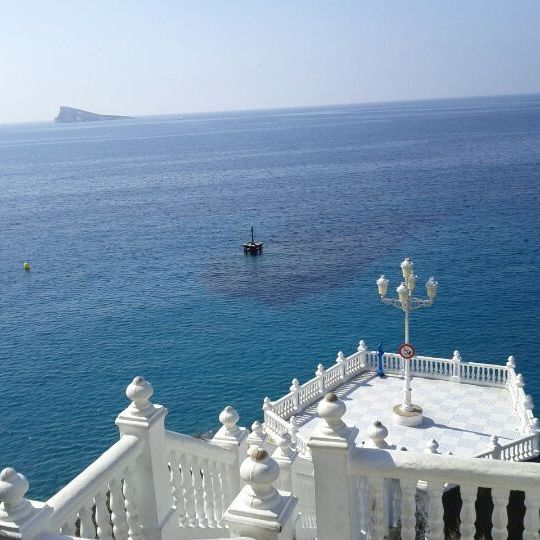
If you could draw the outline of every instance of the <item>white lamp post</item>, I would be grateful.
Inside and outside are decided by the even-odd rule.
[[[407,258],[400,264],[404,280],[396,289],[398,298],[387,298],[388,280],[383,274],[377,281],[378,290],[382,303],[401,309],[404,313],[404,331],[405,343],[409,345],[409,316],[412,311],[433,305],[436,294],[438,284],[432,276],[426,283],[426,288],[428,299],[421,299],[413,296],[417,278],[413,271],[414,264]],[[403,400],[401,404],[394,406],[394,421],[400,425],[416,426],[422,422],[423,416],[421,407],[412,403],[410,380],[410,360],[404,360],[404,379]]]

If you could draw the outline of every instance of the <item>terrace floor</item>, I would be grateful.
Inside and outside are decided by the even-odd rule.
[[[428,441],[434,438],[439,444],[439,453],[451,452],[459,456],[473,456],[487,450],[490,435],[498,435],[501,446],[520,438],[518,415],[513,409],[509,392],[505,389],[416,377],[412,378],[412,402],[423,407],[424,423],[417,427],[396,426],[392,422],[392,406],[401,402],[403,379],[395,374],[382,379],[372,372],[362,374],[334,390],[339,397],[346,403],[347,411],[343,419],[346,423],[359,429],[357,445],[366,439],[366,429],[374,420],[380,420],[388,430],[387,442],[412,451],[423,451]],[[300,426],[299,430],[306,438],[320,420],[316,413],[317,402],[296,416]]]

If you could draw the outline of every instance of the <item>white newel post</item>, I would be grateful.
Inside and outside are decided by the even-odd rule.
[[[315,373],[315,377],[316,377],[318,381],[319,393],[323,395],[325,387],[324,384],[324,379],[325,369],[323,365],[322,364],[318,364],[317,369]]]
[[[491,437],[490,435],[490,440],[487,446],[487,450],[490,452],[491,456],[492,459],[497,460],[501,459],[501,455],[502,447],[500,443],[499,444],[498,436],[494,435],[492,435]]]
[[[273,485],[280,473],[278,463],[268,455],[267,451],[252,446],[249,452],[249,457],[244,460],[240,468],[240,477],[246,484],[228,508],[223,517],[223,521],[229,528],[231,537],[244,536],[260,540],[292,540],[294,532],[294,521],[297,498],[292,496],[290,492],[277,490]]]
[[[281,437],[278,448],[273,453],[272,458],[278,463],[280,470],[279,478],[277,484],[278,488],[292,493],[292,471],[293,463],[297,455],[297,452],[293,450],[291,438],[288,433],[284,433]]]
[[[349,451],[353,446],[358,429],[347,427],[342,418],[346,411],[345,403],[337,398],[336,393],[330,392],[319,403],[317,409],[318,414],[322,419],[313,431],[308,444],[312,454],[314,471],[317,531],[317,540],[350,540],[357,537],[358,531],[355,525],[357,518],[352,489],[350,483],[350,477],[348,469]]]
[[[339,350],[336,360],[336,362],[339,367],[340,378],[341,380],[345,379],[346,365],[346,357],[345,357],[343,352]]]
[[[462,359],[459,351],[455,350],[453,354],[452,361],[452,371],[451,382],[453,382],[457,383],[461,382],[460,371],[460,366]]]
[[[126,479],[127,488],[131,492],[141,527],[141,532],[145,540],[175,540],[179,533],[179,526],[175,514],[171,489],[164,421],[168,411],[161,405],[155,405],[149,401],[154,392],[151,384],[142,377],[135,377],[126,390],[126,396],[133,402],[115,419],[121,436],[130,434],[137,437],[145,443],[141,454],[136,461],[136,465]]]
[[[248,447],[252,446],[256,446],[260,448],[264,448],[265,446],[266,437],[267,437],[262,425],[259,421],[254,421],[251,427],[251,432],[247,438],[247,445]]]
[[[248,436],[249,432],[246,428],[237,426],[239,419],[239,413],[231,406],[226,406],[220,414],[219,419],[222,426],[211,440],[211,444],[215,445],[235,453],[236,459],[236,463],[228,468],[227,480],[230,485],[229,492],[235,496],[240,490],[240,479],[238,475],[238,470],[246,455],[248,444]]]
[[[290,388],[290,392],[292,393],[293,406],[294,412],[298,411],[299,407],[299,394],[300,384],[298,379],[294,378],[292,381]]]
[[[360,366],[362,367],[366,366],[366,356],[367,348],[366,344],[364,340],[360,340],[357,350],[359,354],[359,358]]]
[[[47,513],[43,503],[26,499],[25,495],[29,488],[29,484],[25,476],[19,473],[14,468],[5,468],[0,473],[0,539],[30,539],[47,530]]]

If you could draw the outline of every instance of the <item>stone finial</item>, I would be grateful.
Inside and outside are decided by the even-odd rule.
[[[426,445],[426,447],[423,452],[423,453],[428,454],[437,454],[441,453],[438,450],[439,446],[438,442],[434,439],[431,439]]]
[[[530,420],[529,425],[529,432],[532,434],[538,432],[540,428],[540,421],[535,417],[534,417]]]
[[[318,364],[317,369],[315,373],[315,374],[317,377],[321,377],[325,372],[325,368],[324,368],[323,364]]]
[[[490,440],[487,446],[487,450],[492,453],[493,460],[494,459],[500,459],[502,446],[499,442],[498,436],[496,435],[491,435]]]
[[[345,362],[346,358],[343,352],[341,351],[339,351],[337,355],[336,362],[336,363],[341,364],[342,364]]]
[[[280,454],[285,457],[290,457],[293,453],[291,436],[286,432],[281,435],[279,442],[279,446]]]
[[[380,420],[377,420],[368,426],[366,433],[369,438],[366,442],[364,446],[370,448],[388,448],[390,447],[385,439],[388,435],[388,429],[384,426]]]
[[[524,385],[524,380],[522,374],[518,374],[516,377],[516,385],[519,387],[523,387]]]
[[[337,433],[341,433],[346,429],[346,425],[342,419],[346,411],[346,407],[344,402],[338,398],[334,392],[328,392],[325,396],[319,403],[317,407],[317,412],[320,417],[324,419],[329,429]]]
[[[18,521],[28,516],[32,510],[32,504],[24,497],[29,488],[29,483],[25,476],[19,473],[14,468],[5,468],[0,473],[0,520],[11,522]]]
[[[289,388],[290,392],[296,392],[300,388],[300,384],[298,379],[294,378],[292,381],[290,389]]]
[[[453,354],[452,360],[454,363],[458,363],[462,361],[461,355],[459,351],[457,350],[455,350]]]
[[[533,400],[531,395],[527,394],[524,399],[523,404],[526,410],[531,410],[535,407],[534,406]]]
[[[367,349],[365,341],[363,339],[359,341],[359,344],[357,350],[361,353],[366,352]]]
[[[219,415],[219,421],[225,428],[228,433],[233,436],[237,436],[239,434],[240,430],[237,424],[240,418],[238,412],[231,406],[226,406],[223,410]]]
[[[243,481],[251,487],[249,497],[243,502],[247,502],[250,507],[254,507],[260,509],[273,507],[279,499],[279,493],[272,484],[276,481],[279,476],[279,466],[277,462],[269,456],[267,451],[256,447],[251,447],[249,451],[249,457],[243,461],[240,467],[240,476]]]
[[[507,361],[506,363],[506,367],[509,368],[513,369],[517,366],[516,365],[515,357],[511,355],[512,356],[509,356]]]
[[[251,432],[247,439],[247,443],[249,447],[254,446],[262,447],[264,443],[266,436],[264,433],[262,424],[258,421],[254,421],[251,427]]]
[[[272,403],[269,397],[268,396],[264,398],[263,403],[263,410],[271,410],[272,406]]]
[[[153,393],[153,386],[141,376],[136,376],[126,389],[126,396],[132,401],[131,408],[137,413],[141,414],[145,413],[148,409],[153,407],[152,403],[149,401]]]

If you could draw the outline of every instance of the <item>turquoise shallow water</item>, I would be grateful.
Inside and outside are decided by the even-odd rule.
[[[306,381],[320,362],[330,365],[339,349],[351,354],[361,337],[374,349],[380,339],[387,350],[395,350],[402,340],[401,314],[379,303],[374,282],[382,271],[391,279],[392,291],[399,282],[399,263],[406,255],[414,259],[420,285],[433,273],[441,286],[435,306],[412,316],[412,340],[420,354],[449,356],[457,347],[464,359],[502,363],[513,353],[530,392],[540,406],[540,369],[536,354],[540,315],[538,270],[539,264],[540,96],[523,96],[158,118],[82,125],[41,124],[0,127],[0,344],[2,416],[0,427],[0,467],[13,466],[29,477],[32,497],[48,497],[117,439],[114,417],[127,403],[123,390],[134,376],[142,374],[154,384],[156,401],[169,407],[168,428],[194,434],[216,426],[218,412],[228,403],[238,408],[244,426],[259,418],[263,396],[276,398],[286,392],[293,376]],[[266,245],[263,257],[244,257],[240,245],[248,237],[250,222]],[[31,273],[21,271],[26,258],[33,264]]]

